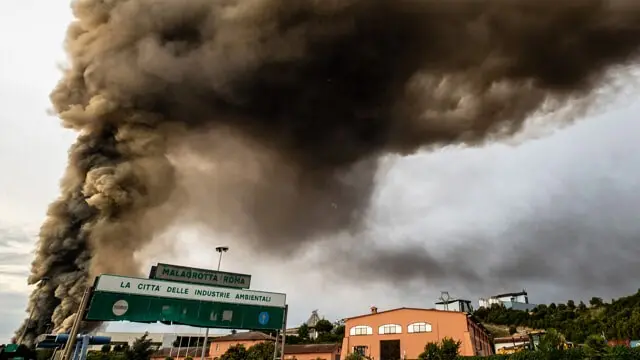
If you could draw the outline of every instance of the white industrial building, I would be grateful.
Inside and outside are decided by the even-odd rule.
[[[538,305],[536,304],[529,304],[528,293],[524,290],[520,292],[510,293],[505,293],[492,296],[488,298],[479,298],[479,307],[489,308],[494,304],[503,306],[509,309],[528,311],[532,309]]]
[[[460,312],[471,313],[473,312],[473,308],[470,300],[458,299],[451,299],[451,300],[436,302],[436,310],[447,311]]]
[[[151,339],[153,345],[159,348],[169,348],[174,347],[174,342],[179,341],[177,344],[186,347],[201,346],[204,340],[204,333],[147,333],[147,339]],[[98,332],[94,335],[110,337],[112,347],[119,345],[127,345],[131,346],[135,340],[143,336],[145,332]],[[100,350],[103,345],[91,345],[89,350]],[[209,341],[216,336],[209,336]]]

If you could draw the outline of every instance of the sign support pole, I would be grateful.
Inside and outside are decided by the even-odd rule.
[[[285,307],[283,323],[282,334],[281,354],[280,360],[284,360],[285,356],[284,352],[285,350],[286,336],[286,331],[288,312],[288,304],[286,304]]]
[[[277,329],[275,338],[274,349],[273,360],[277,360],[278,348],[280,334],[280,330],[278,330]]]
[[[208,326],[205,330],[204,338],[201,353],[201,360],[205,360],[206,348],[208,341],[209,329]]]
[[[65,351],[63,354],[62,360],[71,360],[70,357],[73,351],[80,325],[84,316],[86,309],[91,293],[91,287],[87,287],[84,292],[83,296],[79,305],[78,311],[70,332],[69,337],[65,346]]]

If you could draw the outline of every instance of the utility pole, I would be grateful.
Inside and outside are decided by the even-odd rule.
[[[18,344],[22,344],[28,328],[29,328],[32,321],[33,314],[35,310],[36,306],[37,305],[33,305],[31,310],[27,321],[22,332],[20,337],[17,342]],[[38,288],[39,289],[43,287],[49,279],[48,277],[43,277],[39,282],[37,286]],[[38,292],[37,295],[39,297],[42,295]]]
[[[223,253],[226,253],[229,249],[229,247],[224,246],[220,246],[215,249],[219,254],[219,259],[217,269],[218,273],[220,270],[221,262]],[[206,349],[207,345],[209,332],[208,326],[205,330],[204,341],[202,347],[201,360],[205,360]]]

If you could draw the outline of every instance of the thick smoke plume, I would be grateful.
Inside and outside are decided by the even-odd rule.
[[[367,208],[378,156],[387,153],[411,153],[420,148],[462,143],[477,145],[519,132],[528,117],[537,111],[553,111],[571,99],[584,98],[609,79],[610,68],[635,61],[640,43],[640,3],[635,0],[520,1],[446,0],[78,0],[72,5],[76,20],[69,28],[66,44],[71,64],[50,97],[65,127],[77,130],[80,137],[70,150],[68,169],[61,185],[62,196],[48,209],[29,283],[48,277],[50,281],[32,293],[28,310],[34,312],[34,322],[28,324],[27,343],[48,327],[62,331],[69,327],[84,287],[100,272],[134,274],[138,271],[135,255],[189,208],[189,187],[212,182],[211,212],[194,218],[224,231],[249,233],[262,248],[278,252],[295,250],[303,241],[344,229],[357,229],[362,212]]]

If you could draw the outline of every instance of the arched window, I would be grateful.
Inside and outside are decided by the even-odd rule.
[[[431,332],[432,328],[431,324],[424,322],[417,322],[408,325],[408,333],[420,333]]]
[[[379,327],[379,334],[397,334],[402,333],[402,328],[400,325],[394,324],[386,324]]]
[[[372,328],[369,326],[360,325],[362,326],[355,326],[350,328],[350,334],[351,336],[368,335],[372,335],[373,333]]]

